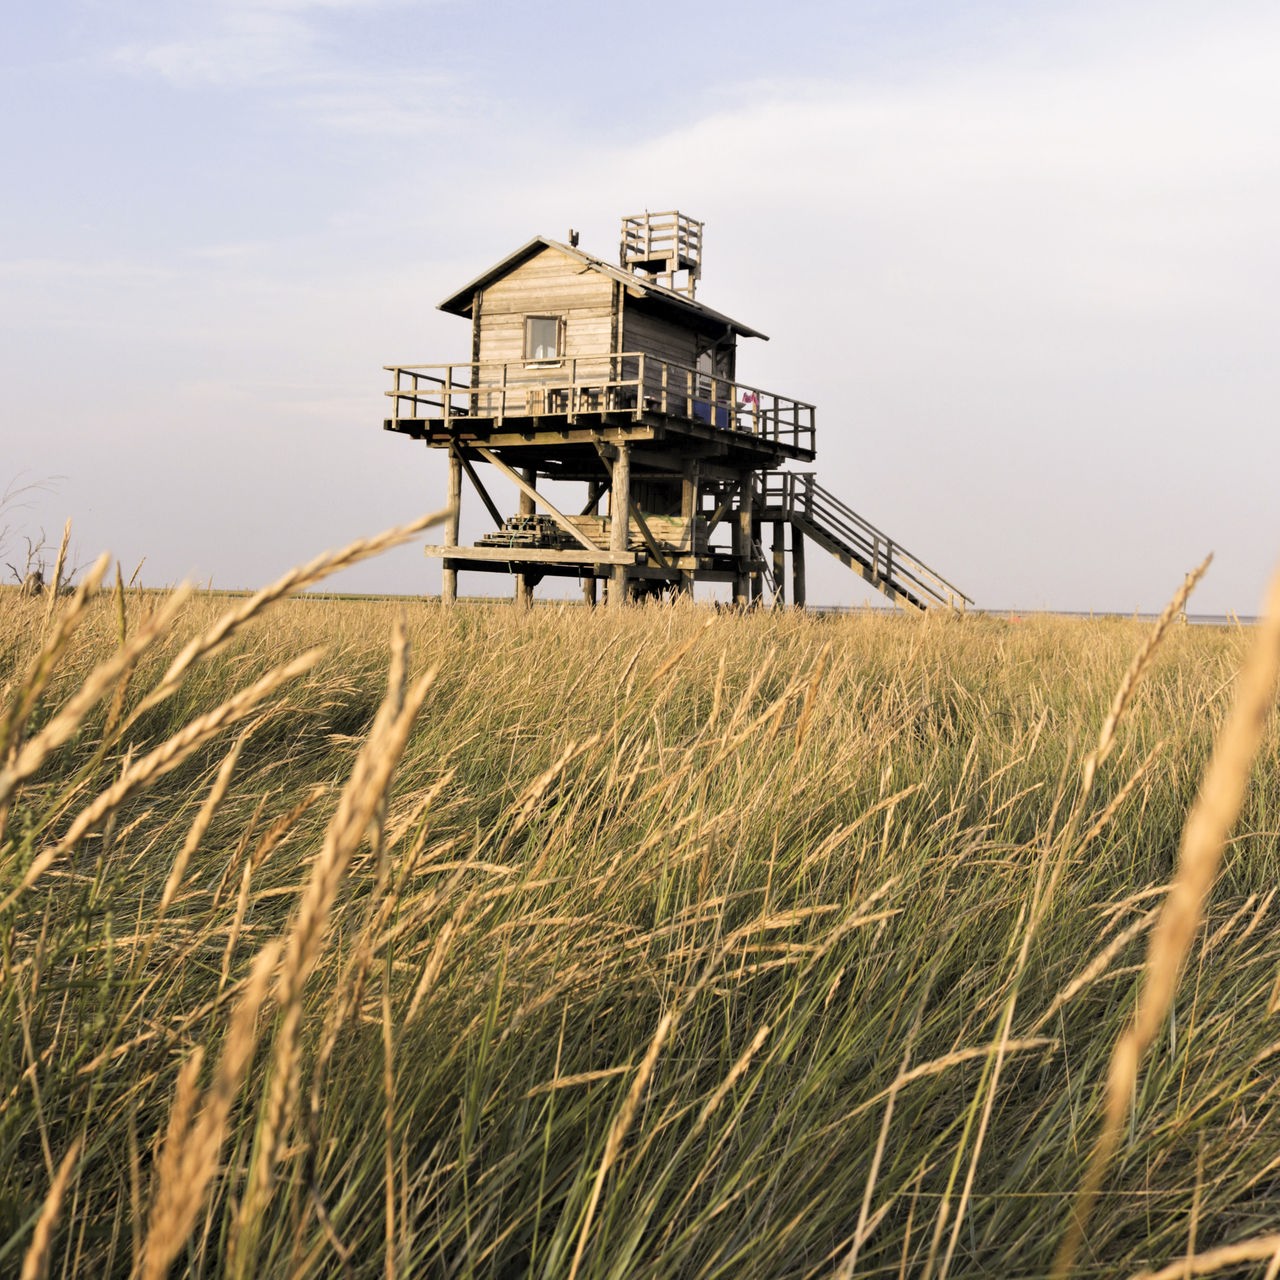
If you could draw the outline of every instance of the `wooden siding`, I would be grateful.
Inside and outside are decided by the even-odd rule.
[[[681,510],[682,494],[680,479],[659,479],[637,478],[632,481],[632,501],[646,514],[670,516],[678,516]]]
[[[660,360],[689,369],[696,368],[698,353],[706,345],[693,328],[633,303],[624,312],[623,349],[656,357]],[[646,370],[645,393],[647,397],[670,404],[677,413],[687,412],[694,399],[706,396],[706,389],[696,382],[691,374],[669,370],[664,383],[662,367],[651,362]],[[731,343],[722,343],[719,348],[717,364],[719,376],[730,378],[735,365],[736,346]]]
[[[596,377],[608,379],[608,359],[614,335],[614,294],[612,281],[597,272],[583,269],[579,263],[548,247],[484,290],[479,329],[479,360],[521,362],[524,358],[525,318],[531,315],[559,316],[564,320],[564,361],[578,358],[578,379]],[[566,371],[563,361],[556,365],[534,366],[516,371],[510,381],[518,383],[562,382]],[[598,362],[587,359],[594,356],[602,357]]]
[[[643,513],[652,534],[659,545],[673,552],[705,552],[709,546],[706,518],[698,517],[694,520],[696,545],[690,546],[690,521],[686,519]],[[611,521],[608,517],[592,516],[568,516],[569,521],[597,547],[605,551],[610,547]],[[633,521],[628,529],[627,551],[644,551],[647,545],[638,527]]]
[[[623,350],[648,354],[669,362],[689,367],[694,365],[697,353],[697,339],[694,331],[671,320],[643,309],[634,301],[625,308],[623,335],[621,345]]]

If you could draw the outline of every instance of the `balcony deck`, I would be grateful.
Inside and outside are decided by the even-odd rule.
[[[394,384],[385,394],[392,399],[392,413],[383,426],[442,447],[458,436],[484,438],[497,445],[505,434],[527,443],[532,435],[566,442],[580,435],[585,440],[603,427],[626,429],[625,434],[642,440],[683,436],[719,441],[739,453],[809,461],[815,452],[815,406],[740,382],[723,380],[641,352],[550,360],[386,366]]]

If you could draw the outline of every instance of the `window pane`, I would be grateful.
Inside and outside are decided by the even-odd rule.
[[[526,321],[526,358],[536,360],[554,359],[558,357],[559,321],[557,317],[528,317]]]

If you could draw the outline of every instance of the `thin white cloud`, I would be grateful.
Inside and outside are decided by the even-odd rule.
[[[396,65],[371,67],[353,60],[328,25],[337,13],[403,9],[407,0],[222,0],[212,5],[178,9],[166,35],[119,44],[105,55],[110,66],[132,74],[158,77],[179,89],[255,90],[271,105],[331,131],[398,138],[430,133],[455,114],[458,104],[449,74]]]
[[[232,87],[290,79],[309,70],[316,56],[317,33],[296,11],[239,2],[192,9],[186,22],[169,37],[133,42],[113,48],[108,59],[119,69],[158,76],[179,87]]]
[[[90,262],[59,258],[0,259],[0,280],[22,283],[47,285],[59,282],[82,283],[90,282],[111,284],[166,281],[175,278],[172,270],[152,264],[133,261],[96,261]]]
[[[425,135],[458,118],[461,107],[455,84],[446,76],[412,72],[359,74],[325,72],[296,80],[288,97],[292,108],[331,132],[392,138],[410,138]]]

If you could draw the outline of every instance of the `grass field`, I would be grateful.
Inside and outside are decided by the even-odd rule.
[[[135,598],[106,587],[54,606],[0,597],[0,856],[0,1274],[97,1276],[1033,1276],[1143,1273],[1275,1276],[1280,1214],[1280,789],[1276,737],[1267,729],[1230,840],[1213,847],[1253,748],[1220,731],[1256,630],[1169,626],[1150,652],[1151,626],[1129,622],[713,614],[690,606],[601,611],[335,602]],[[1217,737],[1228,758],[1177,872],[1180,840]],[[1258,707],[1273,698],[1265,669],[1254,682]]]

